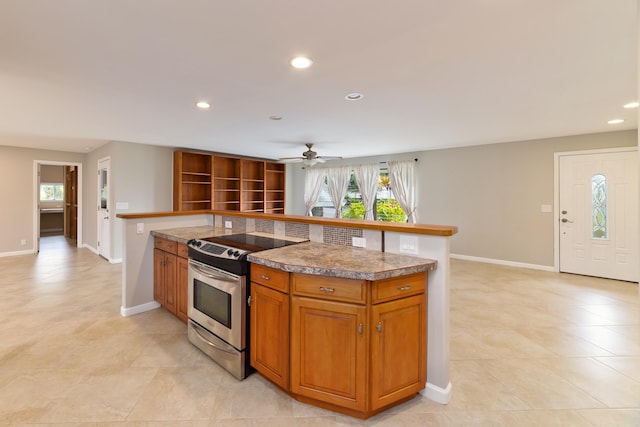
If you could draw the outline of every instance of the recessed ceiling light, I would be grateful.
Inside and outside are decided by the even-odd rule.
[[[282,120],[282,117],[277,115],[271,115],[273,116],[269,116],[269,120],[276,121]]]
[[[640,103],[636,101],[637,102],[631,102],[624,105],[623,107],[629,109],[634,108],[638,108],[640,105]]]
[[[293,68],[304,69],[309,68],[313,63],[313,62],[310,58],[302,56],[300,56],[293,58],[290,62],[291,66],[295,67]]]
[[[618,124],[624,122],[624,120],[622,119],[613,119],[606,122],[609,124]]]
[[[203,109],[209,109],[211,106],[208,102],[204,101],[199,101],[195,104],[198,108]]]
[[[351,101],[359,100],[363,98],[363,94],[361,93],[354,92],[354,93],[347,94],[344,98],[348,100]]]

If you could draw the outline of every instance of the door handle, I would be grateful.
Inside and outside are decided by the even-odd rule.
[[[573,221],[571,221],[566,218],[562,218],[561,221],[561,222],[566,223],[573,223]]]

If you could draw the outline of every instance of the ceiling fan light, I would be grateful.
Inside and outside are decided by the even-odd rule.
[[[312,158],[314,159],[307,159],[303,160],[303,163],[307,166],[311,167],[318,163],[318,159]]]

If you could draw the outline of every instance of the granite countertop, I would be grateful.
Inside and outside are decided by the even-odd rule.
[[[185,227],[157,230],[152,230],[151,233],[154,237],[159,237],[185,244],[192,239],[205,238],[229,234],[234,234],[228,229],[218,228],[208,225],[206,226],[199,226]],[[236,229],[235,233],[240,233]]]
[[[248,261],[289,272],[368,280],[377,280],[433,270],[437,267],[437,261],[408,255],[388,253],[346,246],[313,242],[308,241],[294,245],[252,253],[248,255]],[[211,226],[194,226],[150,231],[152,235],[185,244],[192,238],[203,238],[241,233],[243,231],[218,228]],[[294,237],[271,235],[266,233],[252,232],[252,234],[274,237],[295,241],[300,239]]]
[[[413,256],[388,253],[345,246],[310,242],[275,249],[248,254],[248,261],[290,272],[367,280],[378,280],[415,273],[433,270],[437,267],[437,261]]]

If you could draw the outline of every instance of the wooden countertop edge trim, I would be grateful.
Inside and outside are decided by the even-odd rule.
[[[175,216],[183,216],[203,214],[222,215],[249,218],[266,219],[280,221],[286,221],[327,226],[376,230],[384,231],[441,236],[452,236],[458,232],[458,226],[423,224],[399,223],[359,220],[349,220],[333,218],[317,217],[249,212],[229,211],[199,210],[197,211],[180,211],[147,213],[127,214],[117,214],[116,217],[124,219],[136,219]]]

